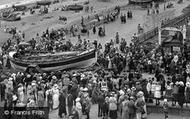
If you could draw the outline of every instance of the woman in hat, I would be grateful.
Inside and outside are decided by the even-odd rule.
[[[183,81],[180,81],[179,84],[178,97],[178,104],[179,104],[182,109],[183,107],[184,102],[185,104],[185,94],[184,96],[185,91],[185,87]]]
[[[128,107],[129,119],[134,119],[135,117],[135,97],[131,96],[128,104]]]
[[[52,90],[53,92],[53,109],[57,109],[59,104],[59,91],[57,83],[56,85],[55,83]]]
[[[82,106],[80,102],[82,100],[78,97],[79,98],[76,98],[75,102],[76,100],[76,109],[79,115],[79,119],[82,119]]]
[[[129,118],[129,114],[128,110],[129,112],[128,108],[129,100],[127,95],[124,96],[124,101],[122,103],[122,119],[128,119]]]
[[[109,115],[110,119],[117,119],[117,100],[112,93],[111,96],[109,99]]]
[[[154,95],[155,100],[156,98],[156,105],[159,105],[161,103],[159,101],[161,97],[161,86],[159,82],[157,82],[156,85]]]
[[[172,102],[172,106],[175,106],[176,104],[176,102],[178,98],[178,94],[179,86],[179,82],[178,81],[176,82],[175,83],[172,89],[172,98],[173,96]]]
[[[37,96],[38,107],[42,108],[40,107],[44,107],[44,103],[45,105],[44,100],[45,102],[44,91],[41,89],[43,88],[39,88],[37,92],[37,94],[38,98]]]
[[[107,119],[109,110],[109,99],[110,98],[106,97],[104,102],[102,106],[103,119]]]
[[[24,102],[24,88],[22,84],[21,83],[17,86],[19,86],[17,90],[19,99],[21,102]]]
[[[67,109],[66,105],[67,107],[66,100],[66,95],[62,92],[64,91],[60,91],[59,100],[58,99],[59,103],[58,108],[59,108],[58,112],[58,116],[61,118],[63,118],[63,113],[64,115],[64,119],[67,115],[67,111],[66,107]]]
[[[142,91],[139,91],[137,94],[137,99],[135,103],[136,111],[136,119],[142,119],[144,114],[146,113],[145,105],[146,105],[144,98],[143,100],[144,96],[144,95]]]
[[[188,105],[186,104],[190,102],[190,82],[187,82],[186,85],[185,90],[185,94],[186,106]]]

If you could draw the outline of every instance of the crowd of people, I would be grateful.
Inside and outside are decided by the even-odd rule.
[[[188,55],[186,49],[180,52],[167,52],[163,50],[163,48],[150,50],[147,46],[132,44],[128,45],[126,39],[120,37],[119,33],[117,31],[115,38],[112,39],[103,46],[97,41],[91,42],[78,36],[78,43],[74,46],[69,39],[65,43],[61,42],[64,35],[64,32],[53,30],[51,32],[47,29],[40,37],[38,33],[36,37],[29,42],[31,46],[31,50],[38,50],[47,49],[48,52],[60,51],[83,50],[94,48],[98,51],[98,68],[89,71],[85,70],[62,71],[46,73],[40,72],[23,72],[13,73],[2,81],[0,86],[1,97],[1,101],[4,101],[4,107],[8,108],[11,107],[48,107],[49,111],[53,111],[58,109],[58,115],[60,118],[69,117],[76,119],[82,119],[84,114],[89,119],[90,117],[90,111],[93,104],[98,104],[97,116],[107,119],[105,118],[115,119],[119,118],[126,119],[141,119],[147,117],[147,112],[146,105],[152,103],[158,106],[164,98],[164,102],[172,101],[172,106],[176,106],[177,102],[181,108],[190,101],[190,67]],[[9,40],[7,43],[9,47],[2,47],[3,51],[7,51],[11,44]],[[143,74],[147,74],[147,77],[143,77]],[[53,40],[56,36],[56,42]],[[6,62],[2,61],[4,65]],[[139,29],[141,28],[139,24]]]
[[[1,100],[5,100],[5,107],[16,106],[20,106],[20,105],[28,107],[33,106],[39,107],[48,106],[50,110],[59,109],[59,117],[62,117],[62,113],[66,116],[72,116],[81,119],[84,113],[89,119],[91,104],[98,104],[98,116],[102,116],[104,118],[110,117],[112,119],[116,119],[117,117],[134,119],[135,118],[140,119],[146,117],[147,113],[146,107],[146,103],[156,103],[156,105],[160,105],[160,101],[165,98],[172,101],[172,106],[175,106],[177,101],[182,109],[184,103],[188,103],[190,99],[190,90],[189,65],[185,52],[181,53],[177,52],[171,53],[164,52],[163,49],[157,51],[149,52],[145,46],[137,46],[133,44],[127,45],[125,38],[120,38],[119,33],[116,33],[116,37],[105,45],[105,49],[103,51],[101,45],[96,40],[95,46],[99,52],[98,63],[101,68],[100,70],[92,71],[82,71],[78,70],[73,72],[51,72],[50,74],[44,73],[24,73],[20,72],[16,74],[13,74],[2,82],[1,83]],[[142,75],[147,72],[149,76],[143,79]],[[84,45],[85,40],[80,42]]]

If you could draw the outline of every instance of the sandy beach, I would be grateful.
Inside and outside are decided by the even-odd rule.
[[[73,2],[78,2],[76,3],[83,4],[83,3],[88,0],[82,0],[74,1],[64,0],[64,1],[57,4],[52,4],[49,9],[49,13],[47,14],[40,15],[39,13],[39,9],[37,9],[35,14],[31,15],[28,11],[24,16],[21,16],[21,20],[19,21],[11,22],[1,21],[0,36],[1,36],[0,45],[7,40],[10,36],[10,34],[4,32],[4,28],[5,26],[9,28],[13,27],[17,27],[18,30],[25,33],[26,38],[25,41],[28,41],[35,37],[37,33],[41,34],[48,28],[50,29],[48,30],[62,28],[69,24],[80,24],[81,19],[82,15],[85,19],[88,15],[92,15],[114,7],[117,5],[126,5],[129,3],[125,0],[120,0],[116,1],[112,0],[109,2],[103,2],[96,0],[90,0],[89,7],[93,6],[94,8],[94,12],[85,12],[84,10],[76,13],[77,12],[71,11],[63,11],[59,10],[55,11],[54,9],[63,7],[65,5],[73,4]],[[137,26],[138,24],[142,24],[145,22],[144,17],[147,13],[147,10],[143,10],[135,7],[129,7],[131,8],[126,8],[126,10],[122,11],[123,13],[127,13],[127,9],[131,9],[134,13],[134,17],[133,20],[128,20],[127,24],[124,25],[119,22],[116,22],[106,25],[107,36],[101,38],[96,36],[92,34],[88,39],[91,40],[99,39],[97,40],[104,44],[106,43],[102,41],[107,41],[114,37],[116,31],[120,31],[122,37],[127,39],[127,40],[130,44],[132,35],[137,31]],[[184,1],[184,3],[180,4],[175,4],[175,7],[170,9],[176,9],[177,12],[176,12],[175,16],[179,16],[181,13],[182,9],[188,5],[189,3],[188,1]],[[62,16],[67,17],[67,21],[66,25],[63,21],[58,20],[59,16]],[[70,39],[74,42],[76,41],[76,37],[71,37],[73,38],[68,38]],[[160,8],[163,9],[163,5],[160,5]],[[164,10],[160,10],[161,12]]]
[[[63,16],[67,17],[67,24],[72,23],[81,19],[81,16],[86,16],[94,13],[89,12],[89,13],[84,12],[84,10],[78,13],[76,13],[73,11],[65,11],[57,10],[59,11],[54,11],[55,8],[62,8],[60,7],[66,5],[70,4],[74,4],[73,3],[73,1],[69,1],[64,1],[58,4],[52,4],[49,9],[50,12],[47,14],[42,15],[38,14],[38,11],[40,10],[36,10],[36,14],[30,15],[29,12],[25,12],[27,13],[23,16],[21,16],[21,19],[22,20],[13,22],[1,21],[0,37],[2,35],[0,43],[2,44],[2,42],[6,41],[10,35],[6,33],[4,33],[4,28],[5,26],[9,28],[15,26],[13,27],[17,27],[18,29],[26,34],[26,38],[25,40],[27,41],[36,36],[37,33],[41,34],[44,31],[48,28],[53,29],[51,28],[55,29],[59,28],[64,27],[65,24],[61,21],[58,20],[59,16]],[[89,5],[90,7],[93,6],[96,13],[108,8],[113,7],[117,5],[127,4],[127,1],[120,0],[118,3],[118,1],[104,2],[95,1],[91,0]],[[87,0],[77,0],[79,1],[74,1],[75,2],[79,2],[77,3],[82,4]]]

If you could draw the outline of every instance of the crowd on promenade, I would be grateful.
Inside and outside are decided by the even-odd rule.
[[[47,49],[48,52],[52,52],[76,50],[85,50],[95,48],[98,53],[97,70],[82,70],[50,72],[51,73],[35,72],[23,72],[13,73],[2,81],[0,86],[1,100],[5,102],[4,105],[5,108],[16,107],[48,107],[49,111],[52,111],[58,109],[58,115],[60,118],[69,117],[76,119],[82,119],[84,114],[89,119],[90,117],[90,111],[92,104],[98,104],[97,116],[107,119],[105,118],[115,119],[119,118],[126,119],[139,119],[146,118],[147,114],[146,105],[153,102],[157,107],[164,98],[167,101],[172,101],[172,106],[179,105],[182,109],[184,104],[190,102],[190,67],[188,55],[186,50],[179,52],[167,52],[162,49],[154,49],[150,51],[147,47],[134,44],[128,45],[126,39],[120,37],[118,31],[113,39],[112,39],[103,46],[97,41],[92,42],[86,39],[81,39],[80,34],[78,37],[78,41],[76,45],[72,44],[70,40],[67,40],[65,44],[61,42],[64,35],[61,31],[52,30],[51,32],[47,29],[41,36],[37,34],[36,38],[32,39],[28,44],[32,46],[30,50],[35,50],[37,51]],[[2,47],[4,53],[11,47],[11,40],[8,40],[5,46]],[[10,67],[6,57],[3,58],[2,63],[4,67]],[[25,35],[20,32],[17,44],[20,44],[20,39],[24,38]],[[57,34],[59,37],[55,42],[51,42]],[[145,78],[141,76],[145,73],[149,76]],[[19,51],[23,53],[24,48],[19,48]],[[18,36],[13,35],[14,38]]]
[[[135,117],[138,119],[145,118],[147,113],[146,108],[146,103],[155,103],[156,105],[160,105],[160,101],[165,98],[172,101],[172,106],[175,106],[177,101],[181,108],[183,108],[184,103],[189,102],[190,98],[190,66],[188,61],[187,52],[169,52],[164,52],[163,49],[150,51],[144,46],[137,46],[131,43],[128,47],[126,40],[124,38],[120,38],[119,33],[116,33],[116,37],[104,46],[97,42],[91,43],[92,47],[96,48],[99,53],[97,63],[101,69],[94,71],[87,71],[75,70],[77,71],[43,73],[23,72],[25,73],[19,72],[16,74],[12,74],[1,83],[1,100],[5,100],[5,107],[19,106],[34,107],[39,107],[48,106],[50,110],[59,109],[59,117],[62,117],[63,113],[66,116],[72,116],[77,119],[81,119],[83,114],[89,118],[89,115],[91,104],[98,104],[98,116],[102,116],[104,118],[110,117],[112,119],[119,117],[123,119],[134,119]],[[80,40],[79,44],[83,49],[86,45],[85,40]],[[142,75],[147,72],[149,76],[143,79]],[[105,47],[104,51],[101,47]]]

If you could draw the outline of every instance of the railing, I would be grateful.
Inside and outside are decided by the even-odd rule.
[[[166,27],[176,26],[177,24],[177,26],[182,23],[185,22],[186,22],[186,18],[190,16],[190,14],[188,13],[184,14],[183,14],[177,17],[176,17],[173,19],[167,21],[163,24],[162,25],[161,27],[163,28]],[[157,27],[153,29],[138,36],[137,39],[137,40],[139,44],[145,42],[154,37],[158,35],[158,27]]]

